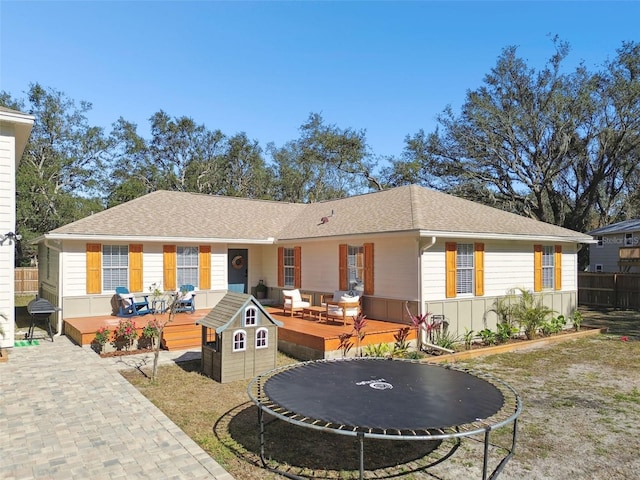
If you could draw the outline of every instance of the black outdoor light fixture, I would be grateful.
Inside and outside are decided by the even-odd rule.
[[[0,234],[0,245],[4,245],[5,241],[8,240],[8,244],[10,245],[22,239],[22,236],[11,231],[5,234]]]

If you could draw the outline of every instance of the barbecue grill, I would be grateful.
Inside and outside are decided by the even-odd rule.
[[[27,334],[25,334],[25,339],[32,341],[35,327],[37,322],[45,322],[47,327],[48,333],[53,343],[53,335],[49,318],[50,315],[62,309],[55,306],[52,303],[45,299],[36,297],[36,298],[28,303],[27,310],[31,317],[30,327]]]

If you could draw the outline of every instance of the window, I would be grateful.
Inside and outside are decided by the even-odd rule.
[[[625,246],[633,246],[634,242],[633,239],[633,233],[625,233]]]
[[[553,289],[555,285],[555,280],[554,276],[555,268],[555,251],[553,246],[542,246],[542,289]]]
[[[121,286],[128,287],[128,270],[129,264],[128,245],[103,245],[102,250],[102,269],[103,291],[113,291],[116,287]]]
[[[291,287],[295,286],[295,257],[294,248],[283,248],[283,262],[284,282],[284,286]]]
[[[596,264],[595,267],[595,271],[598,272],[603,272],[603,265],[601,264]]]
[[[253,326],[257,325],[257,309],[254,307],[249,307],[245,310],[244,321],[244,325],[247,326]]]
[[[243,330],[239,330],[234,332],[233,337],[233,345],[232,352],[242,351],[246,351],[246,332]]]
[[[474,263],[474,249],[473,244],[458,244],[456,251],[456,294],[473,294]]]
[[[597,247],[599,248],[603,247],[604,243],[603,236],[598,236],[596,237],[597,241]]]
[[[263,327],[256,330],[256,349],[263,348],[267,348],[268,346],[268,330]]]
[[[198,263],[199,253],[198,247],[179,247],[177,249],[177,257],[176,261],[177,269],[177,283],[178,287],[182,285],[190,284],[195,286],[199,285]]]
[[[352,290],[356,292],[360,295],[374,295],[374,243],[366,243],[362,245],[354,245],[340,244],[338,253],[339,259],[339,290]]]
[[[364,289],[364,250],[362,246],[356,246],[348,245],[347,264],[347,290],[353,290],[362,293]]]
[[[479,242],[466,244],[459,244],[455,242],[445,242],[445,294],[446,298],[455,298],[458,294],[480,296],[484,295],[484,264],[485,248],[484,243]]]

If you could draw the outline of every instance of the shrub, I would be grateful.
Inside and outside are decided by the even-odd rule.
[[[521,294],[513,312],[514,316],[528,339],[533,339],[537,337],[538,332],[545,322],[547,317],[555,311],[544,305],[541,297],[536,297],[532,292],[525,289],[519,289]]]
[[[96,331],[95,336],[95,342],[102,346],[104,346],[107,342],[109,338],[110,332],[107,327],[103,326]]]
[[[479,334],[483,344],[487,346],[496,344],[496,333],[491,330],[487,328],[483,329],[483,330],[479,331]]]
[[[134,340],[138,337],[138,333],[136,329],[135,321],[128,319],[120,319],[118,326],[115,330],[113,334],[114,341],[125,341],[125,347],[128,351]]]

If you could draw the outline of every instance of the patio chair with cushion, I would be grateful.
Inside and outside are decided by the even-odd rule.
[[[360,302],[360,296],[347,291],[335,291],[333,295],[324,295],[321,303],[326,307],[326,319],[342,320],[344,326],[346,324],[347,318],[351,318],[358,315],[361,311]]]
[[[151,313],[149,308],[148,295],[141,295],[145,299],[143,300],[136,299],[135,294],[129,292],[128,287],[115,287],[118,303],[118,310],[117,317],[129,317],[143,315]]]
[[[310,307],[312,302],[312,296],[308,294],[301,294],[298,288],[293,290],[283,290],[283,295],[284,299],[283,306],[283,314],[286,314],[289,310],[290,316],[294,316],[294,312],[299,312],[306,308]]]
[[[187,312],[191,313],[195,312],[195,297],[196,295],[194,286],[190,284],[186,284],[181,286],[179,290],[176,294],[177,298],[175,307],[173,312]]]

